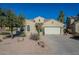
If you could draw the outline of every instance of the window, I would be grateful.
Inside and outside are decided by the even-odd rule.
[[[30,31],[30,25],[27,25],[27,31]]]

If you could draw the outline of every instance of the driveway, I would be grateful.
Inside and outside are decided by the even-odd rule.
[[[64,55],[75,55],[79,54],[79,39],[78,41],[79,38],[77,38],[77,40],[74,38],[70,38],[73,36],[69,35],[65,36],[66,35],[46,35],[45,37],[48,42],[49,42],[49,45],[51,48],[49,55],[50,54],[62,55],[66,54]]]

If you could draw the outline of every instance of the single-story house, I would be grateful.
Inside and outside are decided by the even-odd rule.
[[[53,19],[46,20],[45,18],[38,16],[40,17],[37,17],[32,20],[26,20],[26,24],[25,28],[26,30],[24,31],[28,33],[35,32],[36,32],[36,29],[35,24],[40,23],[38,24],[42,24],[43,30],[43,32],[45,35],[54,34],[56,35],[63,34],[64,24],[59,22],[60,21],[57,21]]]

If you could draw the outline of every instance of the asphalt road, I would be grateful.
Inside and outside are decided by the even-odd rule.
[[[54,35],[50,35],[48,36],[49,35],[45,36],[45,38],[49,43],[49,45],[51,48],[48,54],[59,55],[78,55],[79,53],[79,39],[78,41],[79,38],[75,39],[76,38],[72,38],[72,36],[68,35],[67,36],[59,35],[58,36]]]

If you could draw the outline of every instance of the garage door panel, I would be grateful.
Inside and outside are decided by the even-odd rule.
[[[45,34],[60,34],[60,28],[58,27],[46,27],[45,30]]]

